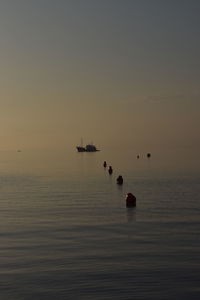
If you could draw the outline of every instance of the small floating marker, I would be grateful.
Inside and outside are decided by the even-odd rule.
[[[151,157],[151,153],[147,153],[147,158],[150,158]]]
[[[110,175],[113,173],[112,165],[111,167],[110,165],[108,171]]]
[[[126,207],[135,207],[136,205],[136,197],[131,193],[127,193],[126,198]]]
[[[123,183],[123,178],[120,174],[117,179],[117,184],[122,185]]]
[[[105,160],[103,164],[104,168],[108,167],[107,166],[107,164]]]
[[[141,156],[137,155],[137,159],[141,158],[139,157]]]

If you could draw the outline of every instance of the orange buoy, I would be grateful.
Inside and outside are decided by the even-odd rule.
[[[136,197],[131,193],[127,193],[126,198],[126,207],[135,207],[136,205]]]
[[[117,184],[122,185],[123,183],[123,178],[120,174],[117,179]]]
[[[108,171],[110,175],[113,173],[112,165],[111,167],[110,165]]]

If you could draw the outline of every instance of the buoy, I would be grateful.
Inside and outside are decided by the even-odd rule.
[[[126,207],[135,207],[136,205],[136,197],[131,193],[127,193],[126,198]]]
[[[108,167],[107,166],[107,164],[105,160],[103,164],[104,168]]]
[[[150,158],[151,156],[151,154],[149,153],[147,153],[147,157]]]
[[[112,166],[109,166],[108,172],[110,173],[108,174],[112,174],[113,172]]]
[[[120,174],[117,179],[117,184],[122,185],[123,183],[123,178]]]
[[[139,157],[141,156],[137,155],[137,159],[139,159]]]

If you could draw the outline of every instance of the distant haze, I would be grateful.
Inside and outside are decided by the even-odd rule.
[[[0,34],[1,40],[0,63],[0,150],[74,148],[83,138],[84,144],[93,141],[99,148],[116,149],[133,149],[137,152],[156,151],[188,150],[197,153],[200,149],[200,69],[199,64],[200,42],[200,0],[170,0],[166,1],[154,0],[104,0],[100,1],[96,0],[53,0],[0,0]]]

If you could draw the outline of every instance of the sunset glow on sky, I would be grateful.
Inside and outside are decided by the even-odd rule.
[[[200,45],[200,21],[199,16],[200,2],[196,0],[187,1],[183,0],[164,1],[156,0],[102,0],[75,0],[71,1],[59,0],[1,0],[0,5],[0,34],[1,40],[0,63],[0,124],[1,150],[48,148],[74,146],[79,143],[82,136],[88,142],[92,140],[102,147],[125,147],[142,149],[169,148],[188,148],[200,151],[200,87],[199,83],[200,75],[199,61]]]

